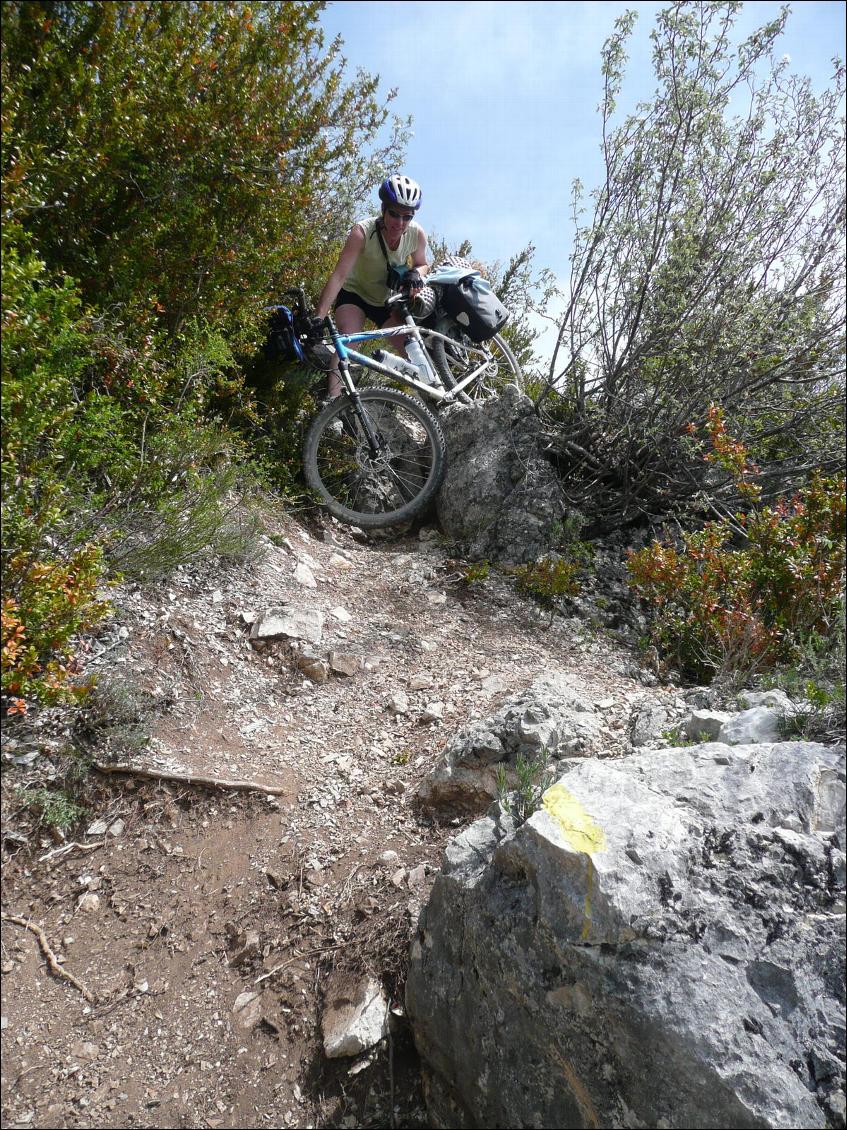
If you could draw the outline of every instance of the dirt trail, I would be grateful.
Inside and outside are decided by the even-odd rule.
[[[494,572],[471,585],[431,531],[403,539],[359,540],[338,524],[310,530],[291,521],[267,542],[260,562],[228,571],[182,570],[160,589],[125,589],[117,594],[118,614],[92,647],[91,664],[120,704],[128,686],[142,687],[148,708],[147,745],[132,747],[133,725],[104,729],[114,758],[151,772],[260,783],[277,795],[213,789],[167,780],[95,775],[94,807],[75,834],[78,847],[54,842],[29,824],[14,789],[60,765],[61,755],[4,773],[4,911],[39,926],[56,960],[96,998],[89,1004],[76,986],[50,972],[37,935],[23,925],[3,921],[3,1122],[8,1127],[98,1127],[425,1126],[415,1059],[401,1015],[403,962],[411,925],[438,868],[444,842],[457,828],[430,823],[413,805],[414,791],[455,729],[490,712],[545,669],[568,671],[578,692],[601,704],[610,755],[624,749],[632,703],[644,694],[627,651],[571,621],[553,620],[515,593],[513,580]],[[352,977],[368,967],[381,976],[397,1007],[393,1038],[369,1059],[326,1061],[320,1048],[320,990],[331,967]],[[313,647],[318,659],[336,664],[323,684],[306,678],[289,643],[250,644],[248,624],[269,607],[284,605],[324,611],[323,637]],[[19,755],[27,744],[13,731],[6,748]],[[50,748],[50,718],[39,742]]]

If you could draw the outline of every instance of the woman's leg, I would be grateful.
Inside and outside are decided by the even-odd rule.
[[[334,312],[336,326],[342,334],[355,333],[359,332],[364,328],[365,320],[365,311],[352,304],[342,304],[337,307]],[[343,391],[339,372],[337,368],[329,371],[328,399],[332,399],[336,397]]]

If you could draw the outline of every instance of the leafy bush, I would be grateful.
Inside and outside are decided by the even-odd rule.
[[[837,629],[842,608],[845,559],[845,480],[817,475],[790,499],[707,524],[703,530],[683,534],[680,548],[656,541],[640,552],[630,552],[628,566],[634,589],[655,608],[655,642],[681,669],[697,678],[733,673],[743,675],[799,661],[810,637],[826,638]]]
[[[17,794],[19,801],[37,817],[40,824],[49,829],[54,828],[62,833],[66,833],[83,818],[86,812],[85,807],[73,799],[65,790],[45,787],[20,788]]]
[[[575,541],[566,545],[561,553],[544,557],[536,561],[518,567],[514,570],[518,589],[536,598],[543,606],[553,607],[559,598],[577,596],[581,590],[581,576],[590,563],[594,552],[589,542]]]
[[[573,193],[574,250],[569,284],[540,409],[550,424],[551,440],[570,505],[584,510],[598,532],[684,510],[694,498],[704,508],[716,499],[739,506],[735,477],[700,462],[684,431],[688,420],[704,421],[710,401],[723,405],[733,431],[768,472],[759,485],[768,503],[801,487],[813,467],[835,475],[842,465],[845,437],[843,370],[845,288],[844,65],[834,58],[832,77],[822,90],[794,72],[778,44],[790,14],[787,6],[745,39],[737,30],[738,3],[671,3],[658,11],[651,33],[655,95],[624,117],[617,109],[636,12],[623,12],[603,49],[602,135],[606,177],[588,196],[576,180]]]
[[[5,593],[2,609],[2,694],[12,713],[25,713],[27,698],[35,697],[48,704],[76,699],[87,693],[91,684],[75,682],[78,667],[73,660],[75,636],[98,622],[108,612],[108,604],[99,594],[102,568],[102,551],[98,546],[88,545],[73,553],[69,560],[35,560],[24,555],[17,555],[7,564],[4,576]]]
[[[79,748],[84,752],[95,751],[99,760],[119,757],[136,752],[148,744],[150,737],[150,718],[154,709],[153,699],[137,685],[122,678],[101,678],[84,702],[74,721],[73,734]]]
[[[150,579],[166,576],[178,566],[208,556],[240,561],[249,559],[256,552],[262,522],[250,499],[256,481],[238,460],[235,445],[213,427],[193,428],[178,424],[154,438],[132,486],[116,498],[107,545],[109,560],[125,576]]]
[[[347,80],[340,42],[326,45],[319,21],[321,3],[235,2],[130,3],[11,1],[3,4],[3,184],[7,215],[23,216],[44,260],[78,278],[85,301],[100,310],[119,304],[133,342],[156,326],[178,335],[194,317],[202,317],[230,338],[254,331],[260,306],[276,293],[281,278],[314,282],[327,272],[364,182],[371,188],[402,151],[401,122],[382,150],[373,145],[389,114],[377,95],[377,80],[361,72]]]

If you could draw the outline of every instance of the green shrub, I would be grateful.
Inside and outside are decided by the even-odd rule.
[[[588,542],[574,541],[566,545],[561,552],[518,567],[514,570],[519,590],[532,596],[544,606],[552,608],[558,599],[577,596],[582,589],[581,578],[593,559],[593,548]]]
[[[498,798],[501,804],[508,808],[517,825],[523,824],[540,808],[544,793],[556,777],[553,771],[547,769],[547,751],[543,750],[534,758],[526,758],[522,755],[517,756],[515,764],[516,787],[510,792],[507,767],[502,763],[498,765],[496,779]]]
[[[842,605],[845,558],[845,480],[817,475],[790,500],[710,523],[700,531],[684,534],[679,548],[656,541],[640,552],[630,552],[628,566],[634,590],[652,605],[655,615],[655,642],[681,669],[699,679],[719,673],[744,675],[799,661],[810,637],[827,638],[837,629]]]
[[[85,816],[86,810],[84,806],[78,803],[64,790],[45,787],[20,788],[17,792],[18,800],[35,815],[41,825],[49,829],[54,828],[65,834]]]
[[[34,698],[46,703],[74,700],[86,694],[92,684],[75,681],[78,669],[74,657],[76,635],[97,623],[108,612],[108,604],[101,596],[102,552],[98,546],[89,545],[78,550],[67,560],[35,560],[24,555],[13,556],[4,573],[4,596],[2,610],[2,691],[4,703],[12,713],[25,713],[27,699]]]

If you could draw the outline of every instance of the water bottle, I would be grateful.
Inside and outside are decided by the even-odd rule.
[[[414,337],[406,340],[406,353],[410,361],[416,366],[420,374],[419,379],[424,383],[434,386],[440,384],[433,370],[431,362],[421,344]]]
[[[394,354],[385,351],[380,349],[375,351],[373,355],[375,361],[392,370],[414,380],[422,380],[422,374],[416,366]]]

